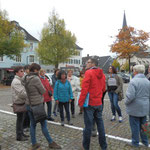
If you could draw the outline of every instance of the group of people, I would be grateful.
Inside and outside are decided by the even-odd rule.
[[[104,106],[104,96],[107,91],[110,100],[112,115],[111,121],[116,121],[116,111],[118,115],[118,119],[119,123],[123,122],[122,118],[122,114],[120,106],[118,105],[118,101],[123,99],[123,82],[121,78],[117,74],[117,72],[114,66],[110,66],[108,72],[108,76],[105,76],[102,69],[98,68],[98,61],[92,58],[87,61],[86,70],[85,72],[81,71],[80,74],[80,79],[73,75],[72,69],[67,72],[62,70],[56,69],[52,78],[53,85],[50,85],[49,82],[45,76],[45,72],[39,65],[35,63],[31,64],[29,68],[29,72],[24,75],[24,68],[19,66],[15,68],[15,74],[16,74],[11,86],[13,98],[13,103],[18,104],[26,104],[27,113],[23,112],[17,113],[16,132],[16,139],[20,141],[28,139],[26,134],[25,136],[23,128],[24,120],[28,115],[30,126],[30,132],[32,147],[32,149],[36,149],[40,147],[36,140],[36,123],[33,116],[29,102],[29,98],[32,105],[36,105],[40,103],[47,104],[47,120],[54,121],[54,118],[52,118],[52,96],[50,96],[50,92],[52,94],[55,101],[53,111],[54,116],[57,116],[58,112],[60,114],[61,124],[64,127],[65,119],[65,115],[67,120],[67,124],[72,125],[71,118],[75,118],[75,102],[77,98],[78,93],[80,93],[78,104],[80,108],[79,114],[83,114],[84,121],[85,127],[83,131],[83,135],[82,150],[90,150],[90,140],[93,130],[95,130],[95,123],[97,126],[99,143],[102,150],[107,150],[107,145],[104,126],[102,117],[102,113]],[[148,79],[144,75],[145,70],[144,66],[140,65],[136,65],[133,69],[134,78],[131,81],[127,90],[125,99],[125,103],[129,117],[130,124],[132,136],[132,141],[131,146],[139,147],[139,133],[142,139],[142,143],[146,146],[148,146],[148,140],[146,135],[142,131],[142,126],[146,121],[146,117],[150,112],[150,83]],[[58,144],[54,142],[49,133],[47,128],[47,124],[46,120],[39,122],[41,123],[42,131],[47,140],[49,144],[49,148],[62,149]],[[85,106],[85,99],[88,104]],[[65,114],[63,113],[65,108]]]

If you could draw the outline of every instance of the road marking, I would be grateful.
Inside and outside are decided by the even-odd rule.
[[[107,137],[111,139],[119,140],[120,141],[127,142],[127,143],[132,141],[129,139],[124,138],[116,136],[106,134],[106,138]],[[64,124],[66,125],[64,126],[69,128],[78,130],[83,131],[83,128],[70,125]],[[8,111],[0,110],[1,113],[3,113],[15,116],[17,115],[13,113]],[[57,122],[49,121],[47,121],[48,123],[56,125],[60,125],[61,127],[61,123]],[[140,141],[139,145],[143,145]],[[150,143],[149,146],[150,148]]]

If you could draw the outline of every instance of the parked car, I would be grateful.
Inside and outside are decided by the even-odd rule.
[[[116,73],[121,77],[124,83],[129,83],[130,81],[130,76],[125,74],[125,73],[120,72]]]
[[[8,76],[8,77],[3,79],[2,82],[3,86],[4,85],[10,86],[12,82],[13,78],[14,80],[14,75],[10,75],[12,76]]]
[[[50,84],[51,86],[52,84],[52,77],[53,73],[45,73],[45,75],[48,80]]]

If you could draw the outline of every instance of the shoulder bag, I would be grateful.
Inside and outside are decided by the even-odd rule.
[[[26,108],[25,102],[24,104],[17,104],[13,103],[12,108],[13,106],[13,112],[16,113],[26,112],[27,111]]]
[[[31,101],[28,93],[28,89],[27,86],[29,82],[26,84],[25,85],[25,89],[26,87],[27,94],[29,101],[31,111],[33,115],[34,119],[36,123],[41,122],[47,119],[47,117],[44,107],[43,103],[41,103],[37,105],[31,105]]]

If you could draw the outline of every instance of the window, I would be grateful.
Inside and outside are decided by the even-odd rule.
[[[71,58],[71,64],[73,64],[73,60]]]
[[[76,61],[74,58],[74,63],[75,65]]]
[[[0,61],[3,61],[3,56],[0,56]]]
[[[33,63],[34,61],[34,55],[30,55],[29,58],[29,62]]]
[[[79,59],[79,63],[80,65],[80,61]]]
[[[16,56],[16,62],[21,62],[21,54],[20,56]]]
[[[33,48],[33,43],[30,43],[30,49],[32,52]]]
[[[78,64],[78,60],[76,58],[76,64]]]

